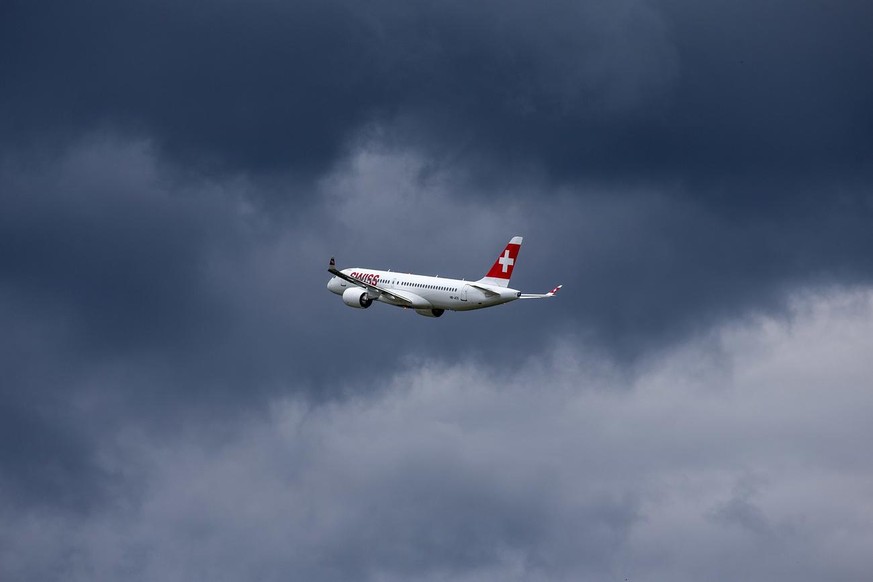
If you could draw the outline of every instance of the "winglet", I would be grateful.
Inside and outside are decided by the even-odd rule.
[[[557,286],[553,289],[553,290],[546,294],[549,296],[553,296],[556,295],[558,291],[562,288],[562,284]]]
[[[327,271],[332,272],[336,270],[335,258],[331,257],[329,261],[329,266]]]

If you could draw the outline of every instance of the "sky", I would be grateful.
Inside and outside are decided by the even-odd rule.
[[[0,12],[0,580],[518,581],[867,580],[873,568],[873,359],[873,5],[863,0],[439,2],[81,0],[77,2],[7,0]],[[525,236],[511,286],[534,294],[564,284],[559,297],[431,318],[380,304],[354,311],[326,290],[328,258],[340,264],[474,279],[482,277],[510,237]]]

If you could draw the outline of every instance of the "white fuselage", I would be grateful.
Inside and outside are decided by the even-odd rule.
[[[520,297],[520,292],[513,289],[485,284],[479,282],[360,268],[348,268],[341,272],[383,289],[412,302],[414,309],[440,309],[458,311],[474,310],[510,302]],[[327,288],[334,293],[341,296],[347,289],[357,287],[363,291],[367,290],[335,276],[328,281]],[[370,299],[376,300],[392,305],[410,307],[381,294],[370,295]]]

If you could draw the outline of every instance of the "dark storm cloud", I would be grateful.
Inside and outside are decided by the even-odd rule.
[[[162,432],[184,430],[183,418],[216,422],[232,413],[264,407],[263,395],[288,385],[288,378],[303,379],[297,390],[311,390],[306,381],[316,366],[286,355],[316,349],[309,345],[298,345],[300,315],[288,311],[285,297],[292,284],[287,271],[300,271],[306,242],[283,246],[279,237],[250,210],[244,193],[253,187],[240,179],[220,184],[189,180],[158,163],[149,145],[94,135],[62,153],[7,155],[0,166],[3,212],[0,216],[0,291],[4,349],[0,353],[4,373],[2,418],[5,437],[0,451],[0,480],[7,491],[21,491],[21,500],[83,508],[91,505],[113,478],[96,467],[91,447],[120,426],[143,425]],[[274,286],[269,281],[271,271],[280,272],[281,283]],[[278,244],[284,254],[271,256]]]
[[[581,7],[558,1],[545,10],[520,3],[373,4],[357,5],[340,2],[304,3],[90,3],[8,4],[4,21],[4,70],[3,126],[6,139],[23,140],[35,135],[75,133],[98,124],[110,124],[152,137],[174,155],[208,164],[228,162],[243,170],[290,167],[296,170],[324,169],[335,157],[352,131],[374,121],[402,124],[401,137],[423,133],[425,143],[439,135],[443,149],[456,142],[475,151],[515,142],[508,153],[555,155],[549,136],[557,129],[591,119],[599,110],[640,101],[648,84],[657,91],[671,71],[670,52],[656,14],[647,7],[626,1],[621,7]],[[620,72],[612,70],[615,59],[626,59]]]
[[[73,134],[104,123],[153,138],[174,155],[205,164],[229,162],[244,169],[290,165],[294,167],[322,166],[334,156],[348,128],[356,125],[369,106],[365,99],[372,88],[353,97],[346,92],[360,84],[348,78],[363,61],[356,30],[339,4],[329,3],[307,6],[264,2],[254,5],[232,2],[207,3],[143,2],[122,5],[110,2],[67,3],[42,4],[12,3],[4,19],[4,126],[7,139],[25,140],[36,134]]]
[[[808,279],[868,281],[873,160],[873,46],[864,24],[873,18],[867,2],[738,3],[626,2],[599,4],[455,3],[248,3],[88,3],[84,6],[8,4],[3,37],[3,134],[7,144],[22,145],[51,136],[74,136],[97,125],[152,139],[165,161],[191,163],[202,171],[257,174],[267,170],[316,178],[335,172],[337,162],[353,154],[360,135],[374,134],[384,147],[421,153],[423,170],[459,175],[457,196],[506,204],[508,190],[521,181],[530,188],[513,196],[555,205],[554,191],[580,199],[568,215],[591,228],[584,216],[601,195],[635,214],[628,224],[602,229],[610,255],[574,256],[606,298],[616,298],[613,318],[591,321],[595,327],[645,335],[686,314],[707,321],[713,311],[777,306],[784,289]],[[299,187],[266,194],[268,210],[281,198],[297,210],[317,191],[304,180]],[[563,226],[575,235],[554,241],[563,253],[581,246],[574,227]],[[528,236],[548,234],[553,224],[528,220]],[[598,305],[605,297],[585,295]]]
[[[868,463],[850,444],[867,441],[863,356],[870,310],[850,308],[860,321],[793,310],[797,296],[869,286],[873,272],[871,9],[867,2],[735,3],[637,2],[461,3],[95,2],[5,2],[0,15],[0,397],[1,573],[11,578],[46,578],[59,571],[87,579],[177,579],[205,571],[237,578],[283,578],[289,570],[311,579],[454,577],[461,579],[604,579],[631,563],[656,567],[652,579],[695,579],[720,567],[745,578],[761,564],[784,580],[819,571],[785,564],[828,563],[849,578],[869,564],[850,549],[842,563],[828,554],[864,493],[829,500],[809,492],[865,478]],[[430,320],[382,305],[351,311],[324,289],[326,259],[335,253],[342,264],[478,278],[514,233],[526,236],[514,285],[534,293],[564,282],[561,297]],[[726,349],[709,337],[764,313],[813,321],[802,342],[761,329]],[[731,565],[751,539],[762,548],[747,565]],[[819,532],[803,531],[800,507],[809,507]],[[786,458],[804,459],[785,474],[772,469]],[[743,479],[763,472],[768,477],[749,490]],[[690,358],[672,350],[703,341]]]
[[[8,349],[3,351],[5,399],[3,411],[11,417],[2,424],[12,438],[3,439],[3,482],[23,484],[22,490],[32,492],[48,487],[59,491],[56,495],[36,495],[43,500],[64,501],[80,488],[82,475],[88,473],[90,463],[85,449],[90,423],[78,424],[89,417],[98,426],[112,424],[112,418],[97,410],[79,410],[74,403],[86,393],[99,366],[132,357],[136,359],[158,349],[170,354],[203,332],[199,326],[221,322],[218,312],[209,306],[210,298],[195,274],[202,267],[194,256],[205,236],[184,200],[173,200],[147,181],[152,177],[148,160],[137,147],[123,151],[86,147],[76,154],[40,163],[22,157],[5,158],[0,177],[4,194],[0,231],[4,251],[0,264],[0,281],[4,297],[3,325]],[[79,495],[75,501],[84,502],[89,495]],[[45,468],[40,472],[28,469],[32,466]]]
[[[240,169],[286,168],[322,171],[335,158],[352,132],[375,121],[395,128],[398,139],[419,144],[438,156],[470,155],[499,166],[511,160],[537,164],[559,179],[579,177],[633,181],[654,179],[720,181],[785,172],[810,177],[832,172],[869,175],[871,160],[872,45],[865,25],[873,14],[864,2],[747,3],[625,2],[583,5],[557,1],[546,4],[501,3],[307,3],[7,3],[3,23],[3,124],[5,140],[79,131],[104,122],[150,136],[172,153],[210,164],[228,162]],[[759,190],[748,194],[754,200],[773,195]]]

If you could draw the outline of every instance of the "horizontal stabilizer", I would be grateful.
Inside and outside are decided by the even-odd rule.
[[[541,294],[522,294],[518,297],[521,299],[532,299],[547,298],[554,297],[557,293],[562,287],[562,285],[557,285],[554,289],[547,293]]]

